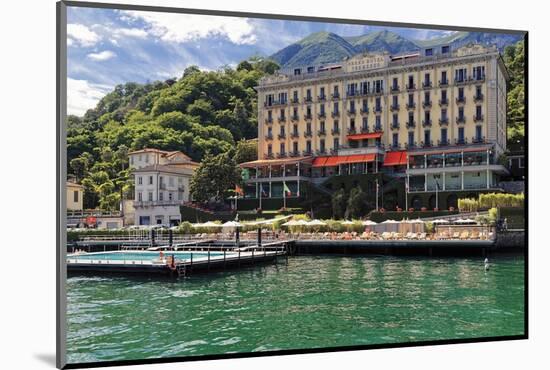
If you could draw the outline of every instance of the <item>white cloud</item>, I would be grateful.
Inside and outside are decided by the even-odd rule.
[[[110,86],[91,83],[88,81],[68,78],[67,83],[67,113],[79,116],[82,116],[89,109],[94,108],[99,100],[109,92],[113,88]]]
[[[135,28],[118,28],[112,30],[115,35],[118,36],[122,36],[133,37],[137,38],[144,39],[148,36],[147,32],[141,29]]]
[[[80,24],[67,24],[67,42],[69,46],[74,46],[79,45],[83,47],[90,47],[95,45],[101,39],[99,35],[85,26]]]
[[[217,36],[225,37],[235,44],[254,44],[257,39],[253,32],[254,28],[249,19],[236,17],[207,16],[203,15],[176,14],[133,11],[125,11],[124,14],[135,20],[141,20],[147,23],[149,33],[160,38],[162,40],[168,42],[182,43],[208,37]]]
[[[97,53],[91,53],[87,55],[87,57],[95,61],[105,61],[113,58],[117,56],[116,55],[115,53],[109,50],[105,50]]]

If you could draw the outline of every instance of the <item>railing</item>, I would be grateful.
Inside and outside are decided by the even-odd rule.
[[[331,93],[331,98],[334,99],[338,99],[340,98],[340,94],[338,93],[333,93],[332,95]]]
[[[185,201],[173,200],[161,200],[163,201],[157,200],[159,201],[134,201],[134,207],[139,207],[160,206],[164,206],[183,205]]]
[[[485,136],[481,136],[483,137],[472,137],[472,143],[477,143],[475,144],[484,143],[486,142]]]
[[[302,152],[303,156],[311,156],[313,154],[312,150],[305,150]]]
[[[312,120],[312,115],[310,114],[305,114],[304,117],[305,120]]]
[[[349,135],[350,134],[354,134],[356,133],[356,129],[355,127],[351,127],[347,129]]]
[[[291,134],[291,138],[299,138],[299,133],[297,132],[292,132]]]
[[[312,137],[312,131],[307,131],[305,132],[304,133],[304,137]]]
[[[333,128],[331,131],[332,135],[336,135],[340,133],[340,132],[339,128]]]
[[[409,91],[417,89],[416,88],[416,84],[414,83],[410,84],[408,84],[406,85],[406,89]]]
[[[369,109],[368,107],[364,107],[360,109],[360,113],[363,114],[367,114],[369,113]]]
[[[423,120],[422,122],[422,126],[425,127],[431,127],[432,125],[432,120],[430,119],[426,120]]]
[[[304,102],[306,103],[310,103],[312,102],[312,98],[311,96],[308,96],[304,97]]]
[[[465,122],[466,121],[464,116],[460,117],[457,117],[456,119],[456,123],[459,124],[464,124]]]
[[[414,149],[418,147],[418,146],[417,142],[412,142],[414,143],[405,143],[405,149]]]
[[[400,89],[399,85],[393,85],[391,88],[391,92],[399,92],[400,90]]]
[[[450,144],[449,140],[438,140],[438,146],[449,146]]]
[[[374,108],[374,112],[376,113],[380,113],[382,110],[381,106],[377,106]]]
[[[350,109],[348,110],[347,111],[348,115],[354,115],[356,114],[356,110],[354,109]]]
[[[390,127],[391,127],[392,130],[397,129],[397,131],[400,127],[399,123],[397,122],[393,122]]]
[[[484,116],[482,115],[474,115],[473,117],[473,121],[476,122],[482,122],[484,120]]]
[[[448,118],[439,118],[439,122],[440,126],[447,125],[448,125],[449,121]]]
[[[318,112],[318,117],[319,119],[326,118],[326,113],[324,112],[320,112],[319,114]]]
[[[278,139],[284,139],[286,138],[286,134],[285,133],[281,133],[279,134],[278,135]]]
[[[479,102],[483,101],[484,97],[485,96],[481,93],[482,94],[478,94],[474,95],[474,102]]]
[[[336,118],[340,116],[340,112],[338,111],[333,111],[331,114],[332,118]]]
[[[268,124],[269,124],[273,123],[273,119],[270,117],[269,117],[265,119],[265,123]]]
[[[464,104],[466,101],[466,97],[464,96],[460,97],[457,97],[456,99],[456,103],[459,104]]]
[[[297,98],[293,98],[290,100],[291,104],[299,104],[299,99]]]
[[[450,85],[449,84],[449,80],[447,79],[443,79],[445,80],[439,80],[439,86],[442,87]]]
[[[455,139],[455,144],[458,145],[463,145],[467,144],[467,139],[463,138],[465,139],[457,139],[459,138]]]
[[[277,154],[277,158],[286,158],[287,156],[286,152],[281,152]]]
[[[414,128],[416,126],[416,122],[414,121],[409,121],[406,123],[406,127],[409,128]]]
[[[390,106],[390,110],[393,111],[398,111],[400,109],[400,105],[398,104],[393,104]]]
[[[424,109],[425,108],[431,108],[432,106],[432,101],[430,100],[428,101],[423,101],[422,105]]]
[[[433,141],[431,140],[426,142],[422,141],[420,144],[420,146],[424,148],[429,147],[433,147]]]
[[[272,107],[285,105],[288,103],[285,101],[272,101],[271,103],[267,102],[264,102],[264,107]]]
[[[324,136],[326,135],[326,131],[325,129],[322,129],[318,130],[318,135],[320,136]]]
[[[424,81],[422,84],[422,86],[424,89],[429,88],[433,87],[432,86],[432,82],[430,81]]]
[[[449,100],[447,98],[445,99],[440,99],[439,101],[439,105],[441,106],[445,106],[449,104]]]
[[[361,129],[361,133],[369,133],[369,127],[367,126],[362,126]]]
[[[290,153],[289,151],[289,156],[292,157],[296,157],[300,155],[300,152],[298,151],[291,151]]]
[[[279,123],[284,122],[286,121],[286,117],[284,116],[280,116],[278,119],[278,121]]]
[[[319,102],[325,101],[326,100],[326,96],[324,95],[320,95],[317,97]]]
[[[265,140],[273,140],[273,136],[272,134],[268,134],[265,136]]]
[[[291,121],[295,122],[299,120],[299,116],[297,115],[292,115],[291,117]]]
[[[410,103],[410,102],[406,104],[406,108],[409,109],[415,109],[416,105],[416,103],[414,102]]]

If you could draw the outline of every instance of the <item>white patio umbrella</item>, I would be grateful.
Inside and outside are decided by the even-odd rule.
[[[377,225],[377,223],[373,221],[369,220],[366,220],[365,222],[364,220],[362,224],[365,226],[370,226]]]
[[[448,220],[442,219],[437,219],[431,222],[434,224],[448,224],[449,222]]]
[[[398,221],[391,219],[389,219],[384,221],[381,223],[386,224],[391,224],[389,223],[393,224],[398,223]]]
[[[326,223],[317,219],[315,219],[306,223],[308,224],[306,225],[311,226],[325,226],[326,224]]]
[[[340,223],[343,225],[353,225],[354,223],[355,222],[348,220],[346,220]]]
[[[467,224],[478,223],[475,220],[471,219],[460,219],[455,221],[456,224]]]
[[[289,226],[287,227],[294,226],[299,226],[298,221],[294,220],[289,220],[291,221],[288,221],[282,224],[282,226]]]
[[[225,228],[228,227],[232,227],[235,228],[244,226],[240,223],[235,221],[228,221],[221,225],[221,226]]]
[[[208,221],[205,223],[196,223],[191,226],[195,227],[222,227],[223,225],[216,223],[212,221]]]

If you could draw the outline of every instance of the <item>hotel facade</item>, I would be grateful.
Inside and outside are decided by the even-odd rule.
[[[396,206],[407,208],[455,206],[458,198],[480,192],[499,191],[499,179],[508,172],[499,159],[506,150],[506,87],[508,76],[500,54],[495,47],[470,43],[454,49],[448,45],[426,48],[414,53],[392,56],[386,53],[361,54],[345,60],[338,64],[281,70],[277,75],[263,77],[258,87],[258,160],[242,164],[248,171],[245,191],[248,198],[300,197],[309,185],[320,186],[331,177],[352,175],[386,175],[401,182],[405,192],[405,200],[398,200]],[[447,197],[440,202],[437,196],[424,196],[440,192]],[[285,185],[291,193],[282,192]]]

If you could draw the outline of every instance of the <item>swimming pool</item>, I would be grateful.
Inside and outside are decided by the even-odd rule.
[[[140,261],[147,261],[158,260],[160,256],[159,252],[146,251],[138,252],[128,252],[115,251],[111,252],[107,252],[79,254],[70,254],[66,257],[69,259],[88,260],[110,260],[121,261],[125,260]],[[209,257],[207,252],[176,252],[168,251],[163,253],[165,258],[172,256],[179,260],[190,260],[192,255],[194,259]],[[210,252],[210,258],[223,255],[223,252]]]

